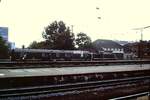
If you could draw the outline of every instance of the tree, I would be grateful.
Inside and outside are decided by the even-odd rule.
[[[47,42],[43,41],[40,42],[34,41],[27,47],[30,49],[49,49],[48,46]]]
[[[38,49],[38,43],[35,41],[33,41],[29,46],[28,48],[33,49]]]
[[[77,34],[77,37],[75,41],[76,41],[76,45],[78,46],[78,49],[83,50],[88,50],[93,48],[91,38],[84,33],[81,32]]]
[[[75,44],[74,43],[75,37],[74,39],[74,34],[71,32],[69,27],[66,27],[65,23],[62,21],[56,22],[58,21],[54,21],[54,22],[47,26],[44,31],[42,35],[45,40],[46,38],[46,43],[50,45],[49,46],[48,48],[55,49],[61,49],[65,50],[74,49]]]
[[[8,46],[2,38],[0,35],[0,59],[4,59],[9,57],[8,56],[9,54],[8,55],[9,50]]]

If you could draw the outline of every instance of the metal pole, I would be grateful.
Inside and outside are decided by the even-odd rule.
[[[140,57],[142,61],[143,53],[143,47],[142,49],[143,45],[142,43],[143,39],[143,34],[142,33],[143,29],[141,29],[141,35],[140,48],[140,50],[141,48]]]
[[[150,92],[149,90],[148,99],[149,100],[150,100]]]
[[[72,32],[73,34],[73,27],[75,26],[71,25],[72,30],[71,28]]]
[[[140,51],[139,54],[140,52],[140,60],[142,60],[143,52],[142,44],[143,36],[142,31],[143,33],[143,29],[139,30],[141,31],[141,39],[139,43],[140,45],[140,49],[139,47]],[[140,67],[142,67],[142,63],[141,62]]]
[[[143,29],[141,29],[141,41],[143,41],[143,33],[142,35]]]

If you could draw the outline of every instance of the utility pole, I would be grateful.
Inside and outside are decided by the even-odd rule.
[[[71,30],[73,35],[73,27],[75,26],[71,25]]]
[[[140,30],[141,34],[141,42],[143,39],[143,30],[147,28],[150,28],[150,26],[146,26],[146,27],[135,28],[132,30]]]

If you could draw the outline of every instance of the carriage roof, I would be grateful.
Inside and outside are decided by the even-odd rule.
[[[33,53],[72,53],[76,54],[85,53],[91,53],[89,51],[75,50],[56,50],[48,49],[50,50],[46,49],[14,49],[14,52],[20,52]]]

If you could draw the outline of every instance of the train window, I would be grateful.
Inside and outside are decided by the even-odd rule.
[[[101,74],[99,75],[100,79],[103,79],[105,77]]]
[[[79,82],[84,81],[84,76],[82,74],[81,76],[77,76],[77,81]]]
[[[42,53],[42,57],[45,57],[45,53]]]
[[[81,53],[80,56],[81,58],[84,57],[83,53]]]
[[[64,77],[62,75],[61,77],[61,81],[64,81]]]
[[[98,78],[98,74],[95,74],[95,77]]]
[[[123,76],[127,77],[129,75],[127,74],[123,74]]]
[[[65,57],[71,57],[71,53],[65,53]]]
[[[113,75],[116,79],[117,75],[115,72]]]
[[[88,76],[84,76],[85,81],[88,81]]]
[[[54,77],[54,81],[57,82],[58,81],[57,77]]]
[[[72,76],[74,77],[72,78],[76,80],[78,78],[76,76]]]
[[[89,75],[89,79],[90,81],[94,81],[97,80],[97,79],[95,75]]]
[[[58,53],[56,53],[56,57],[59,57],[61,55]]]

